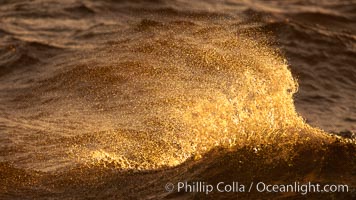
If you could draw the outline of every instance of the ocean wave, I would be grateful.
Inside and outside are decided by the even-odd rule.
[[[333,181],[342,181],[354,187],[354,162],[355,140],[353,132],[355,119],[355,43],[353,5],[339,2],[308,5],[303,1],[295,1],[290,4],[273,1],[216,2],[170,1],[83,1],[57,1],[1,2],[0,11],[0,112],[0,179],[0,199],[39,199],[49,197],[55,199],[91,198],[102,199],[149,198],[153,199],[176,198],[188,199],[209,197],[218,198],[218,193],[210,195],[162,192],[165,183],[177,181],[203,179],[212,183],[219,181],[231,181],[233,177],[245,182],[263,180],[275,182],[288,182],[299,179],[325,183]],[[245,198],[262,198],[261,194],[253,193]],[[341,198],[351,198],[352,193],[337,194]],[[333,135],[311,126],[319,126],[328,131],[333,130]],[[233,193],[226,193],[224,197],[232,198]],[[327,198],[332,197],[327,194],[319,194]],[[320,198],[318,193],[310,198]],[[292,194],[288,198],[300,198]],[[143,182],[148,184],[136,186]]]
[[[251,147],[227,150],[219,148],[214,149],[198,160],[189,160],[177,167],[146,171],[124,170],[117,169],[117,164],[112,160],[105,158],[94,165],[78,165],[64,171],[58,171],[54,173],[46,173],[19,169],[12,166],[8,163],[1,163],[2,181],[0,185],[2,198],[25,199],[39,198],[50,195],[54,199],[67,199],[89,197],[94,197],[98,199],[117,198],[123,199],[144,198],[164,199],[169,198],[182,198],[186,199],[199,198],[215,199],[221,197],[221,193],[214,192],[207,195],[203,193],[182,193],[176,192],[168,193],[161,190],[167,182],[175,183],[181,181],[181,177],[185,177],[185,181],[197,181],[202,180],[206,183],[216,184],[222,180],[226,183],[235,182],[237,177],[240,184],[262,181],[266,182],[291,183],[297,180],[306,179],[311,182],[315,181],[322,185],[338,181],[345,183],[352,183],[353,155],[356,146],[349,144],[344,144],[337,141],[331,142],[323,141],[324,144],[306,141],[293,146],[260,146],[256,149]],[[264,197],[272,198],[277,196],[281,198],[298,199],[298,194],[291,194],[286,197],[281,194],[265,194]],[[239,193],[239,197],[250,198],[260,198],[259,193]],[[336,194],[338,198],[352,198],[353,192]],[[327,198],[326,194],[316,194],[311,193],[307,196],[312,199],[317,199],[321,197]],[[234,198],[236,193],[226,193],[223,198]],[[293,157],[286,159],[280,159],[284,156]],[[320,181],[319,177],[323,177]]]

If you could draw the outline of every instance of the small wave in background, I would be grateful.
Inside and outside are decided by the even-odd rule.
[[[294,181],[349,184],[352,189],[355,185],[355,145],[354,134],[356,117],[355,92],[356,84],[355,53],[355,5],[350,1],[294,1],[286,3],[274,1],[87,1],[1,1],[0,8],[0,179],[0,197],[6,199],[34,199],[42,198],[65,199],[151,199],[174,198],[182,199],[203,198],[235,198],[236,194],[168,193],[163,190],[167,182],[203,180],[211,183],[236,179],[247,182],[259,180],[283,183]],[[300,198],[298,194],[253,194],[245,198],[272,198],[277,195],[281,198]],[[312,194],[308,197],[343,198],[353,198],[355,192],[338,194]]]

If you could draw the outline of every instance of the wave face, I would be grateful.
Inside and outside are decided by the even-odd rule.
[[[355,128],[356,110],[354,89],[356,85],[355,64],[355,6],[348,2],[328,1],[308,4],[302,0],[290,3],[249,1],[146,1],[37,1],[4,1],[0,3],[0,124],[0,171],[5,182],[0,185],[0,198],[42,198],[48,196],[59,199],[96,197],[101,199],[114,198],[169,198],[159,190],[167,178],[181,177],[190,178],[203,177],[213,182],[217,180],[207,174],[215,173],[227,177],[231,165],[211,173],[211,167],[221,164],[232,151],[236,158],[252,156],[250,149],[261,149],[260,165],[272,168],[281,167],[293,157],[304,159],[298,149],[307,148],[306,152],[314,159],[305,162],[319,162],[324,182],[341,174],[352,178],[342,180],[352,184],[354,142],[352,132]],[[152,180],[153,187],[142,193],[131,188],[114,186],[116,182],[131,182]],[[305,123],[305,119],[311,124],[333,132],[345,131],[351,139],[340,139],[345,146],[334,143],[326,133]],[[327,166],[320,157],[337,155],[342,155],[339,160],[332,160]],[[242,168],[253,170],[255,165],[247,159]],[[331,171],[330,163],[345,166],[342,170]],[[295,161],[295,165],[299,167],[304,164]],[[191,173],[188,168],[200,169]],[[76,193],[89,194],[76,197]],[[317,172],[305,170],[305,174]],[[301,141],[311,145],[300,145]],[[297,78],[300,86],[298,91]]]

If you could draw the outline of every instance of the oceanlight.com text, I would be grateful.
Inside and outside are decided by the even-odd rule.
[[[252,192],[280,193],[289,192],[299,193],[303,195],[310,193],[316,193],[323,192],[327,193],[344,192],[349,192],[349,187],[345,184],[323,184],[308,182],[305,183],[295,182],[288,184],[272,184],[261,182],[251,182],[247,184],[244,184],[237,181],[226,183],[228,182],[219,182],[215,184],[210,184],[206,182],[201,181],[197,181],[193,182],[184,182],[170,183],[170,182],[165,185],[165,191],[170,192],[176,191],[177,192],[200,193],[208,194],[212,192],[226,193],[231,192],[237,193]]]

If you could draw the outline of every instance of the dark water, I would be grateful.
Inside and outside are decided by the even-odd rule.
[[[310,181],[324,183],[342,183],[354,188],[355,181],[356,76],[356,1],[251,1],[162,1],[158,0],[142,1],[70,1],[12,1],[0,0],[0,179],[0,199],[151,199],[236,198],[237,194],[231,193],[207,195],[196,193],[167,193],[164,189],[166,182],[193,181],[206,181],[212,183],[223,181],[258,181],[288,183],[295,181]],[[305,197],[331,199],[350,199],[355,197],[355,192],[324,194],[266,194],[260,193],[240,194],[242,198],[259,199],[275,197],[301,199]],[[344,137],[330,136],[331,132]]]

